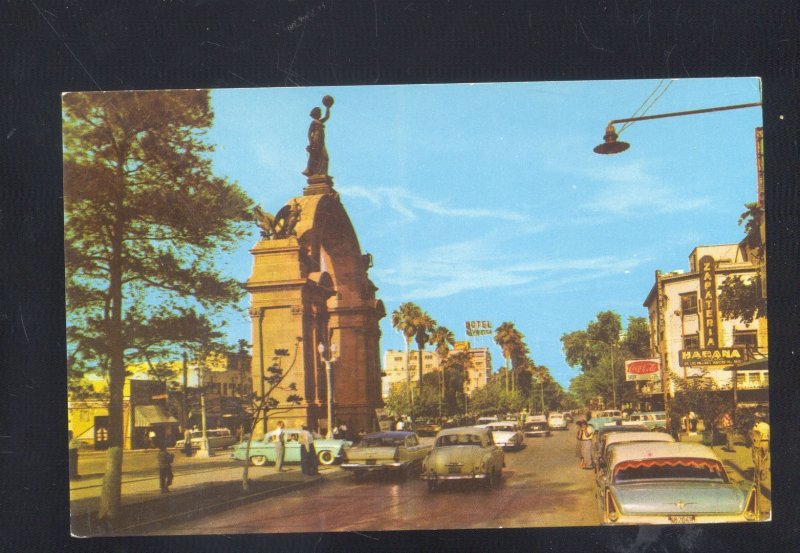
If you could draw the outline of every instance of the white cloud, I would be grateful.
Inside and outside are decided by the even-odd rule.
[[[535,284],[537,289],[549,291],[566,288],[575,283],[605,279],[612,275],[625,274],[646,261],[641,259],[629,259],[610,256],[578,259],[551,259],[532,262],[514,263],[494,241],[480,238],[416,251],[412,255],[400,257],[394,266],[371,271],[376,283],[382,290],[387,301],[399,298],[417,300],[446,297],[473,290],[493,289]]]
[[[404,217],[410,220],[416,219],[419,212],[427,213],[447,217],[472,218],[492,218],[514,222],[525,222],[529,219],[527,215],[506,210],[498,210],[475,207],[460,207],[416,195],[401,187],[368,187],[352,186],[338,186],[339,192],[346,197],[366,200],[376,207],[386,205]]]

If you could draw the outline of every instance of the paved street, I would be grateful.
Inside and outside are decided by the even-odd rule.
[[[525,450],[507,453],[503,484],[499,489],[485,490],[465,485],[448,486],[431,494],[424,483],[416,478],[406,480],[375,475],[357,483],[351,474],[325,484],[257,502],[189,522],[161,528],[151,533],[199,534],[346,531],[532,527],[597,525],[599,520],[593,498],[593,473],[579,469],[574,453],[574,432],[555,432],[551,438],[527,438]]]

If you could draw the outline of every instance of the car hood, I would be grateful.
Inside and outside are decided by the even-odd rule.
[[[610,486],[622,512],[629,514],[686,514],[699,513],[703,514],[732,513],[739,513],[744,510],[749,488],[748,483],[730,484],[707,482],[675,481],[657,482],[625,483]]]

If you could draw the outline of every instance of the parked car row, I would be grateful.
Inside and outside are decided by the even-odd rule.
[[[757,520],[755,488],[751,481],[732,482],[719,459],[710,447],[696,443],[677,443],[669,434],[653,431],[643,424],[631,425],[613,425],[601,427],[594,435],[595,497],[604,524],[669,524],[748,521]]]

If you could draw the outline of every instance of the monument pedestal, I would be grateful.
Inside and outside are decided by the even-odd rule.
[[[333,180],[331,176],[325,175],[313,175],[307,178],[307,185],[303,190],[304,196],[323,194],[328,194],[334,192],[333,187]]]
[[[288,237],[260,241],[251,251],[254,258],[253,272],[245,287],[251,296],[254,393],[262,395],[261,385],[273,364],[280,368],[285,376],[281,386],[271,393],[280,408],[268,421],[268,430],[274,428],[278,420],[283,420],[288,428],[299,428],[303,423],[316,430],[325,419],[328,396],[325,367],[317,350],[318,344],[337,344],[338,358],[332,366],[334,424],[344,421],[352,431],[371,430],[375,427],[375,409],[382,407],[379,320],[385,316],[384,305],[374,297],[376,288],[367,275],[369,256],[362,255],[354,230],[329,176],[310,177],[302,196],[289,201],[298,206],[299,216]],[[293,393],[303,398],[299,404],[290,404],[287,400]],[[263,427],[259,423],[255,431],[260,434]],[[289,356],[276,354],[283,349]]]

